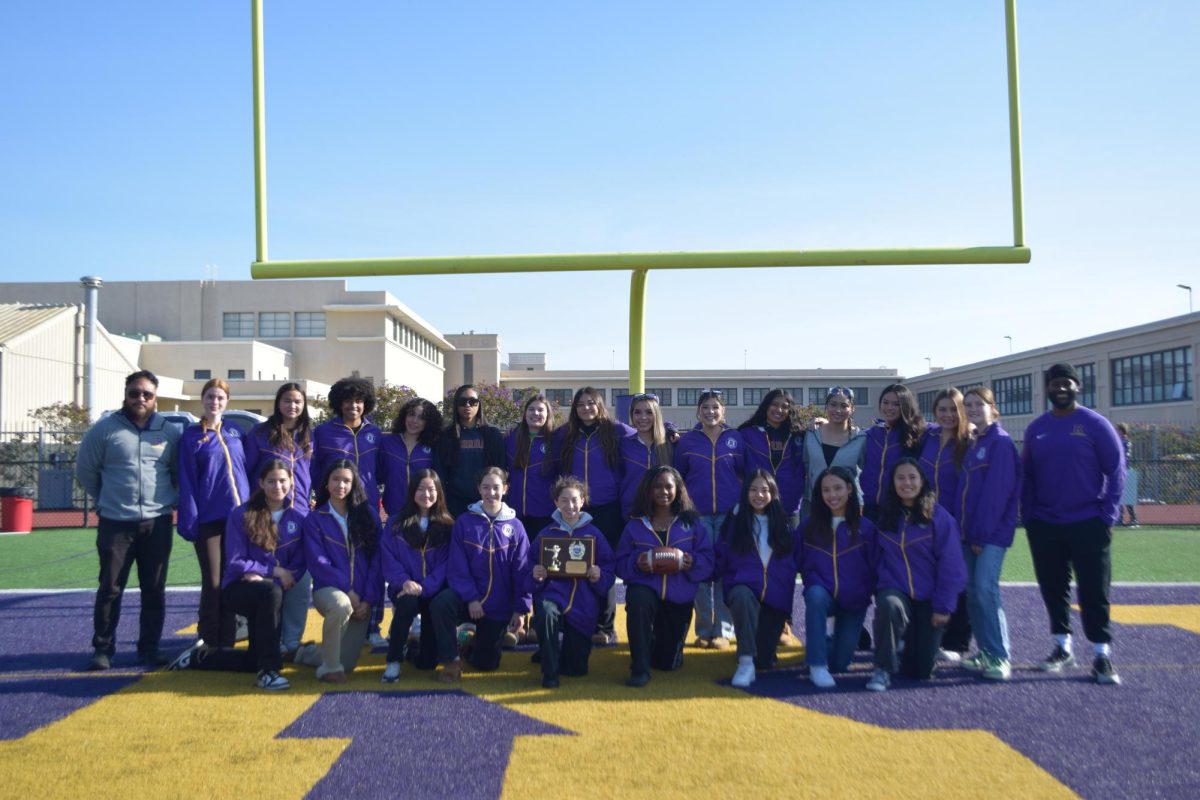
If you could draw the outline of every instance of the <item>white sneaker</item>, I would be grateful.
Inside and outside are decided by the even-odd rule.
[[[962,660],[962,656],[961,652],[942,649],[938,649],[937,660],[941,663],[951,666],[958,666]]]
[[[372,648],[385,647],[388,645],[388,641],[380,632],[374,632],[369,635],[368,640],[369,643]]]
[[[398,662],[387,662],[384,672],[381,679],[381,683],[393,683],[397,682],[401,674],[402,663]]]
[[[256,686],[261,689],[272,691],[285,690],[290,688],[290,682],[278,672],[271,670],[262,670],[257,675],[256,682]]]
[[[826,689],[835,687],[836,683],[827,666],[818,666],[816,667],[810,667],[810,679],[813,684],[819,688]]]
[[[873,672],[872,677],[865,686],[867,690],[875,692],[885,692],[890,686],[890,675],[886,670],[877,668]]]
[[[748,663],[739,663],[732,678],[732,686],[739,688],[748,688],[756,679],[756,670],[752,661]]]

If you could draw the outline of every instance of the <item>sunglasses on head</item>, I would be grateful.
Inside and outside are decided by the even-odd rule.
[[[631,402],[637,402],[645,400],[653,401],[657,403],[660,402],[659,397],[652,393],[641,393],[633,395]]]
[[[830,399],[837,396],[843,396],[852,402],[854,399],[854,391],[848,387],[840,386],[830,387],[827,393],[827,398],[826,403]]]

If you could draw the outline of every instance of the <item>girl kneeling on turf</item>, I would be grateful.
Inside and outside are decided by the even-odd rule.
[[[439,680],[451,683],[461,677],[462,663],[456,644],[456,628],[461,622],[470,621],[477,627],[473,643],[464,653],[473,667],[482,671],[493,671],[499,666],[501,658],[501,636],[508,630],[518,630],[531,607],[531,596],[525,591],[529,570],[528,558],[529,544],[524,528],[513,510],[501,501],[507,489],[507,474],[501,467],[485,468],[478,482],[479,501],[468,506],[466,513],[458,517],[453,526],[447,570],[449,590],[436,595],[431,605],[432,620],[437,629],[438,661],[444,665]]]
[[[222,579],[221,606],[248,619],[249,645],[245,650],[196,643],[178,657],[168,668],[257,672],[256,685],[265,690],[287,689],[291,685],[281,674],[281,615],[285,593],[296,587],[296,581],[306,573],[302,542],[303,512],[290,507],[289,495],[292,489],[292,474],[287,464],[277,459],[270,459],[261,468],[258,488],[246,503],[231,511],[225,527],[224,543],[226,558]]]
[[[631,674],[626,684],[633,687],[644,687],[650,680],[650,668],[668,671],[681,668],[683,649],[692,618],[692,607],[699,583],[711,578],[714,560],[712,544],[701,529],[698,516],[678,471],[671,466],[659,466],[647,471],[633,503],[633,517],[625,527],[616,552],[616,572],[626,585],[627,632],[631,656]],[[664,569],[650,558],[657,548],[676,548],[678,561]]]
[[[572,475],[558,479],[550,493],[556,506],[549,525],[542,529],[532,548],[533,552],[530,588],[533,594],[534,628],[537,634],[544,688],[559,687],[559,675],[578,676],[586,675],[592,646],[591,635],[603,610],[609,588],[614,584],[613,553],[602,533],[592,522],[592,515],[582,510],[587,501],[586,485]],[[591,540],[594,559],[583,577],[552,577],[539,562],[542,537],[566,537]],[[568,554],[562,553],[562,559],[566,561]]]
[[[346,682],[346,672],[354,669],[366,639],[373,605],[382,601],[383,588],[379,542],[379,525],[354,462],[348,459],[335,459],[329,465],[318,488],[316,509],[305,518],[304,541],[308,567],[313,576],[313,603],[323,619],[321,647],[307,645],[297,652],[297,662],[315,666],[317,680],[332,683]]]
[[[736,687],[748,687],[756,678],[756,669],[771,669],[776,663],[776,653],[784,626],[792,610],[795,593],[796,564],[794,534],[787,521],[788,516],[781,502],[779,488],[770,473],[764,469],[754,469],[747,475],[738,504],[728,517],[716,546],[716,575],[722,582],[726,602],[732,614],[737,641],[737,667],[731,683]]]
[[[421,629],[419,650],[415,662],[418,669],[433,670],[437,663],[436,629],[431,620],[432,599],[447,588],[446,569],[453,518],[449,513],[440,479],[433,469],[419,469],[409,477],[406,502],[398,509],[381,541],[383,575],[388,585],[394,609],[389,635],[387,660],[382,682],[391,683],[398,680],[408,648],[409,632],[418,613],[426,622]]]
[[[804,586],[807,661],[811,680],[818,688],[832,688],[836,683],[830,672],[845,672],[851,660],[876,582],[874,564],[876,529],[862,514],[852,471],[836,465],[820,473],[811,502],[811,515],[800,523],[801,538],[797,553],[797,564]],[[834,629],[831,641],[826,639],[826,619],[833,614]]]
[[[910,678],[927,679],[932,676],[943,633],[967,580],[959,530],[955,519],[936,501],[933,488],[916,459],[904,456],[892,470],[879,515],[877,543],[877,588],[874,624],[875,671],[866,688],[882,692],[890,686],[891,675],[898,673]]]

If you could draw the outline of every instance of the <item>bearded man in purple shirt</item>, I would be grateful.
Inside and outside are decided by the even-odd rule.
[[[1048,613],[1055,649],[1039,666],[1043,671],[1058,672],[1076,665],[1071,646],[1070,581],[1074,572],[1085,635],[1094,645],[1093,676],[1097,683],[1115,685],[1121,682],[1111,663],[1110,597],[1112,528],[1118,517],[1124,481],[1124,456],[1118,434],[1106,418],[1076,402],[1081,383],[1077,372],[1069,363],[1054,364],[1046,373],[1046,393],[1052,407],[1027,428],[1024,441],[1021,507],[1038,584]]]

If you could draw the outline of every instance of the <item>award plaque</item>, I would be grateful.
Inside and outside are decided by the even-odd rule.
[[[540,565],[546,569],[549,578],[585,578],[588,569],[594,562],[594,541],[590,538],[566,537],[549,537],[542,537],[540,551]]]

